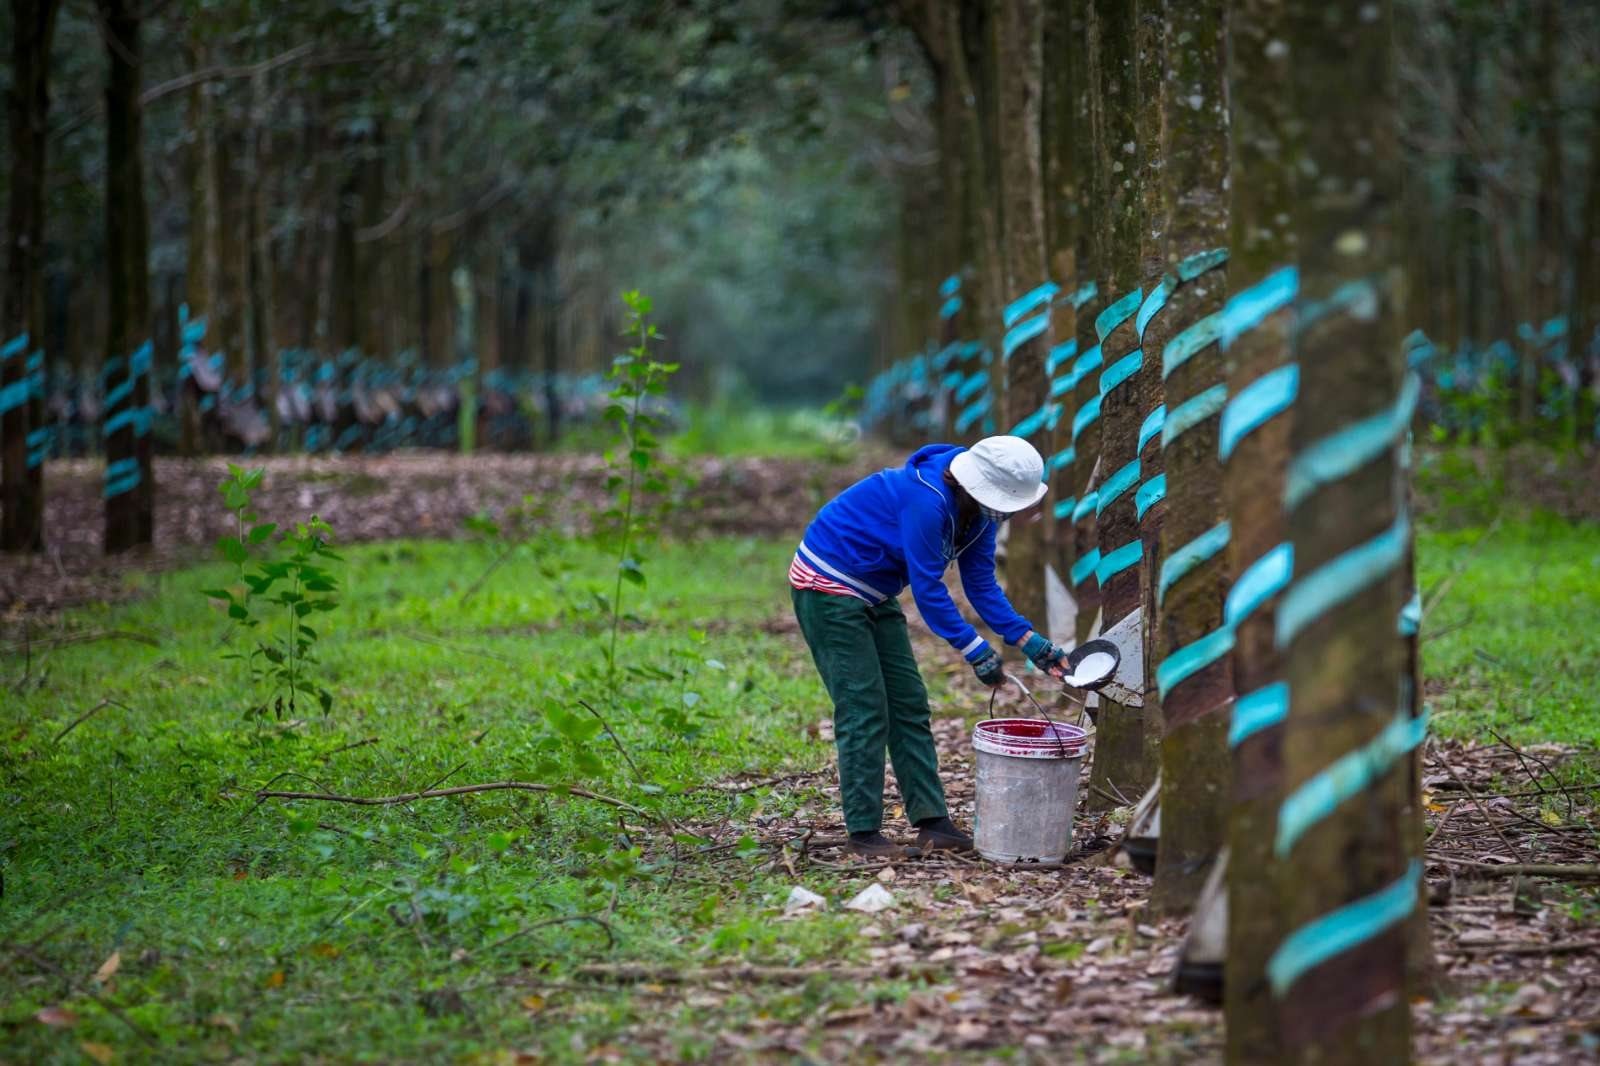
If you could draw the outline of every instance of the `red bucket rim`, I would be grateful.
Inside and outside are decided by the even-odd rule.
[[[1001,754],[1038,757],[1057,756],[1075,756],[1082,753],[1087,744],[1087,732],[1079,726],[1058,722],[1053,723],[1042,719],[1012,717],[985,720],[976,725],[973,732],[973,744],[980,749]]]

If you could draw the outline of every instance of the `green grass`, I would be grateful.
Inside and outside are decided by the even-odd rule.
[[[629,679],[626,691],[639,708],[608,715],[646,780],[635,782],[603,735],[587,744],[606,763],[589,771],[545,712],[596,692],[606,626],[592,605],[613,565],[589,547],[566,545],[541,561],[559,577],[540,577],[531,559],[514,559],[463,606],[459,595],[491,561],[488,546],[414,542],[349,549],[344,606],[323,618],[323,676],[338,696],[331,718],[302,713],[303,724],[242,717],[255,696],[229,651],[227,622],[198,592],[230,577],[216,565],[150,579],[154,594],[129,606],[76,612],[73,627],[135,630],[160,642],[103,641],[36,654],[21,697],[3,701],[0,944],[39,946],[0,958],[0,1060],[83,1062],[82,1041],[114,1047],[123,1060],[196,1061],[229,1058],[455,1061],[517,1048],[581,1059],[576,1033],[603,1040],[664,1001],[626,989],[576,996],[527,984],[559,981],[574,963],[597,958],[699,964],[729,957],[768,962],[853,955],[854,916],[782,924],[771,920],[789,885],[735,847],[670,870],[660,834],[640,840],[609,807],[576,799],[506,792],[377,808],[311,803],[254,805],[252,790],[288,771],[275,787],[374,795],[504,778],[569,781],[683,818],[745,820],[776,802],[762,790],[736,796],[681,790],[738,773],[824,766],[831,752],[805,732],[821,713],[821,687],[794,647],[755,624],[787,608],[782,585],[787,546],[728,540],[665,549],[646,564],[651,583],[627,604],[642,619],[624,626],[619,657],[673,679]],[[735,1005],[790,1019],[861,999],[859,990],[824,981],[736,996]],[[715,1033],[691,1001],[670,1000],[682,1055],[708,1052]],[[154,1039],[148,1046],[95,1001],[90,976],[116,950],[122,967],[101,993]],[[593,924],[534,924],[574,914],[609,914],[617,947]],[[54,1005],[79,1015],[72,1028],[51,1028],[32,1019]],[[0,660],[7,691],[25,669],[20,654]],[[107,697],[115,700],[55,743],[70,720]]]
[[[0,658],[0,798],[6,814],[0,836],[0,1060],[82,1063],[84,1043],[114,1047],[120,1061],[300,1060],[491,1061],[510,1048],[576,1061],[604,1042],[635,1058],[708,1056],[727,1017],[799,1020],[862,1003],[863,989],[827,980],[739,990],[719,1004],[637,988],[562,989],[574,965],[597,958],[692,966],[718,962],[858,961],[857,917],[830,913],[801,923],[773,921],[790,882],[735,846],[673,866],[661,834],[638,835],[611,808],[579,799],[505,792],[379,808],[253,802],[261,783],[366,796],[504,778],[574,782],[683,820],[744,822],[800,804],[831,814],[817,798],[684,791],[734,774],[825,767],[830,747],[806,736],[824,701],[803,649],[760,624],[787,611],[782,579],[789,543],[720,540],[666,547],[647,560],[648,588],[630,591],[620,657],[650,675],[627,680],[628,709],[606,714],[642,771],[636,780],[602,735],[588,739],[598,768],[553,726],[579,695],[595,695],[606,627],[595,596],[610,594],[611,561],[583,543],[515,555],[464,605],[460,598],[494,558],[491,545],[407,542],[348,549],[343,607],[323,620],[322,676],[338,697],[331,717],[254,721],[242,712],[260,698],[227,655],[239,638],[199,591],[230,578],[221,566],[132,579],[148,594],[132,604],[74,612],[72,628],[137,631],[159,646],[116,639]],[[1490,725],[1518,741],[1600,742],[1592,679],[1600,674],[1600,529],[1539,516],[1508,519],[1468,557],[1483,528],[1425,531],[1418,544],[1424,590],[1464,567],[1425,624],[1425,668],[1439,732],[1487,740]],[[670,1035],[667,1046],[630,1044],[627,1029],[643,1018]],[[33,1020],[50,1006],[74,1011],[77,1024],[59,1029]],[[618,944],[590,923],[537,924],[578,914],[606,916]],[[121,968],[104,987],[90,978],[115,950]],[[154,1042],[148,1045],[94,997],[116,1005]],[[908,988],[885,980],[867,994],[892,1000]],[[56,742],[65,726],[107,697],[113,700]]]
[[[1491,728],[1517,743],[1557,740],[1594,747],[1600,740],[1600,527],[1536,513],[1508,516],[1499,523],[1423,532],[1418,540],[1418,570],[1425,601],[1449,582],[1436,606],[1427,614],[1423,629],[1423,664],[1436,732],[1492,744]]]

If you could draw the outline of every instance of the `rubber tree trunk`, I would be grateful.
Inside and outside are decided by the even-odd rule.
[[[188,147],[185,173],[189,196],[184,291],[191,319],[206,318],[213,310],[212,286],[216,270],[215,260],[216,238],[213,229],[216,224],[213,176],[214,158],[212,107],[205,83],[198,82],[187,90]],[[198,404],[200,393],[191,378],[185,376],[179,394],[179,455],[196,456],[202,447],[201,415]],[[191,74],[209,65],[209,52],[204,35],[202,19],[190,21],[187,54]]]
[[[1568,261],[1565,216],[1565,171],[1561,130],[1561,108],[1557,86],[1561,84],[1559,41],[1563,0],[1539,0],[1538,53],[1534,65],[1533,110],[1538,132],[1538,173],[1536,182],[1535,233],[1529,306],[1533,339],[1523,342],[1518,390],[1518,418],[1525,434],[1537,433],[1540,378],[1547,348],[1542,327],[1565,307],[1564,294]]]
[[[1184,910],[1193,904],[1224,841],[1230,768],[1226,738],[1234,689],[1230,632],[1223,617],[1230,573],[1225,549],[1231,533],[1223,513],[1218,442],[1219,421],[1228,392],[1219,336],[1227,279],[1229,158],[1224,29],[1226,8],[1222,0],[1170,4],[1170,40],[1187,42],[1171,51],[1172,77],[1164,111],[1167,142],[1164,190],[1169,213],[1170,271],[1164,280],[1165,308],[1151,311],[1145,336],[1149,352],[1159,350],[1167,400],[1161,433],[1167,513],[1162,534],[1162,562],[1154,582],[1156,609],[1153,637],[1156,683],[1162,711],[1161,818],[1154,900],[1164,910]]]
[[[1158,430],[1166,410],[1159,344],[1146,336],[1146,327],[1165,299],[1164,281],[1167,271],[1169,208],[1163,175],[1168,167],[1164,113],[1167,97],[1169,4],[1164,0],[1143,0],[1139,6],[1136,39],[1138,94],[1138,125],[1142,139],[1138,168],[1139,208],[1139,266],[1141,302],[1133,320],[1141,359],[1134,378],[1142,413],[1134,454],[1133,477],[1126,492],[1140,540],[1139,604],[1136,610],[1141,677],[1138,693],[1142,709],[1144,757],[1147,766],[1159,767],[1163,723],[1154,682],[1153,642],[1150,635],[1156,617],[1155,582],[1162,559],[1160,531],[1165,520],[1163,457]],[[1111,505],[1120,508],[1125,504],[1120,498]]]
[[[1075,427],[1084,427],[1080,440],[1099,431],[1099,476],[1083,498],[1094,498],[1098,552],[1094,573],[1100,589],[1101,630],[1106,634],[1138,612],[1144,547],[1139,536],[1132,481],[1137,479],[1139,429],[1152,405],[1137,334],[1136,315],[1143,295],[1140,283],[1140,147],[1137,43],[1138,5],[1121,0],[1096,0],[1092,8],[1100,30],[1099,85],[1103,111],[1103,132],[1096,145],[1103,272],[1108,301],[1093,322],[1100,348],[1099,366],[1085,374],[1091,389],[1075,416]],[[1154,772],[1145,748],[1143,708],[1101,696],[1091,782],[1093,798],[1117,794],[1133,802],[1148,787]]]
[[[1079,284],[1072,297],[1076,328],[1074,352],[1061,386],[1064,413],[1058,422],[1056,447],[1069,491],[1057,502],[1071,528],[1069,557],[1065,561],[1065,580],[1076,609],[1075,638],[1082,642],[1097,628],[1101,594],[1094,570],[1098,557],[1093,492],[1098,471],[1098,372],[1102,362],[1094,321],[1108,301],[1101,228],[1096,222],[1100,214],[1103,181],[1098,162],[1103,133],[1100,85],[1101,29],[1093,4],[1083,0],[1074,9],[1074,27],[1079,30],[1082,62],[1074,63],[1069,75],[1074,110],[1077,229],[1075,242]],[[1099,803],[1102,798],[1091,792],[1090,803]]]
[[[989,0],[997,82],[992,114],[1001,148],[997,161],[1001,196],[1002,260],[1006,302],[1002,315],[1001,365],[1004,377],[1003,404],[997,423],[999,430],[1028,440],[1047,455],[1048,392],[1044,367],[1051,304],[1056,290],[1049,278],[1046,261],[1041,162],[1041,101],[1043,70],[1043,24],[1040,0]],[[1046,627],[1044,569],[1048,526],[1037,507],[1010,521],[1005,568],[1008,599],[1042,632]]]
[[[1297,197],[1293,214],[1301,261],[1294,348],[1300,379],[1284,493],[1295,576],[1277,605],[1274,640],[1285,658],[1283,789],[1270,859],[1285,928],[1267,966],[1285,1061],[1328,1063],[1406,1062],[1410,1057],[1410,918],[1420,904],[1421,858],[1410,785],[1423,720],[1412,716],[1412,680],[1398,626],[1408,594],[1410,531],[1399,451],[1415,400],[1415,384],[1404,377],[1396,234],[1400,179],[1390,4],[1353,9],[1290,8],[1293,97],[1303,110],[1304,172],[1316,174],[1316,195]]]
[[[98,0],[109,70],[106,93],[107,151],[105,207],[109,323],[102,382],[107,401],[103,412],[106,462],[104,548],[109,554],[153,542],[154,499],[149,413],[150,391],[150,331],[148,257],[148,219],[145,206],[142,154],[142,60],[139,7],[130,0]]]
[[[1600,437],[1600,397],[1596,393],[1597,374],[1595,336],[1600,320],[1600,93],[1593,102],[1589,130],[1590,160],[1576,256],[1570,335],[1571,351],[1578,365],[1578,385],[1575,418],[1575,434],[1578,444],[1593,446]]]
[[[982,5],[970,0],[957,5],[940,5],[948,10],[935,22],[943,38],[944,73],[956,105],[957,142],[961,156],[963,209],[960,215],[962,260],[961,315],[966,342],[954,364],[966,383],[957,394],[958,411],[952,425],[958,440],[969,442],[979,439],[993,422],[993,390],[988,380],[990,367],[998,353],[990,348],[998,315],[995,309],[1000,290],[997,204],[991,179],[992,157],[984,152],[987,96],[979,72],[984,22]]]
[[[1250,179],[1230,182],[1229,312],[1261,300],[1255,320],[1222,336],[1229,398],[1219,442],[1224,503],[1230,530],[1226,559],[1239,587],[1257,584],[1256,595],[1228,606],[1227,616],[1234,633],[1233,678],[1237,694],[1230,733],[1233,774],[1227,833],[1230,853],[1224,1001],[1228,1062],[1274,1064],[1281,1058],[1276,1004],[1267,979],[1267,962],[1283,935],[1274,876],[1283,871],[1269,861],[1282,787],[1282,720],[1271,713],[1283,674],[1274,634],[1277,598],[1289,576],[1292,559],[1282,499],[1289,444],[1298,374],[1289,353],[1292,300],[1297,285],[1297,247],[1293,231],[1284,224],[1295,204],[1295,161],[1298,153],[1287,47],[1273,47],[1288,34],[1286,0],[1232,0],[1228,15],[1231,172]]]
[[[7,104],[10,144],[10,193],[7,214],[4,291],[0,298],[0,551],[37,551],[43,549],[43,462],[50,443],[42,406],[44,331],[43,269],[48,96],[48,63],[59,6],[58,0],[11,0],[12,50],[12,82]]]
[[[1075,555],[1071,514],[1076,502],[1072,478],[1071,426],[1073,414],[1071,369],[1077,358],[1077,307],[1080,291],[1078,253],[1078,163],[1073,154],[1080,148],[1076,83],[1081,74],[1082,17],[1077,0],[1046,0],[1043,17],[1044,66],[1041,126],[1041,161],[1047,261],[1051,277],[1061,289],[1052,300],[1044,369],[1052,411],[1042,435],[1049,490],[1044,501],[1044,518],[1050,525],[1046,587],[1060,607],[1047,603],[1046,621],[1052,641],[1076,642],[1077,606],[1067,582]]]

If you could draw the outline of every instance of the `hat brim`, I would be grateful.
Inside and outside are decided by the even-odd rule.
[[[950,470],[957,481],[981,506],[1007,514],[1019,512],[1037,504],[1047,492],[1047,486],[1042,482],[1038,483],[1030,493],[1015,495],[1008,493],[984,479],[976,468],[976,461],[969,452],[961,452],[951,461]]]

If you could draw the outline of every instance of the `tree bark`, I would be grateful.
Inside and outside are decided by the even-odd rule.
[[[1404,412],[1397,231],[1400,181],[1390,4],[1354,9],[1290,8],[1293,96],[1303,110],[1304,171],[1316,175],[1316,196],[1298,197],[1292,212],[1302,260],[1294,347],[1301,379],[1285,494],[1295,579],[1278,604],[1275,638],[1286,657],[1287,704],[1282,741],[1284,795],[1270,859],[1285,934],[1268,965],[1285,1062],[1404,1062],[1410,1059],[1409,918],[1421,901],[1419,836],[1411,826],[1410,786],[1416,741],[1405,649],[1395,630],[1410,589],[1405,585],[1410,544],[1399,448],[1407,420],[1383,436],[1359,466],[1330,468],[1307,461],[1343,430],[1385,412]],[[1340,770],[1360,758],[1365,781]],[[1319,803],[1325,785],[1335,790],[1334,803]]]
[[[43,462],[49,443],[42,402],[44,335],[44,278],[43,273],[49,58],[60,0],[11,0],[12,48],[8,116],[10,139],[10,193],[7,216],[4,292],[0,299],[0,551],[38,551],[43,549]]]
[[[1002,228],[1001,255],[1007,307],[1002,316],[1001,364],[1004,378],[1003,402],[997,424],[1001,432],[1016,434],[1048,452],[1045,417],[1039,415],[1048,398],[1044,367],[1051,299],[1046,259],[1041,164],[1041,104],[1043,69],[1042,11],[1038,0],[990,0],[990,13],[998,78],[992,115],[1001,149],[998,159]],[[1011,520],[1007,538],[1006,579],[1008,599],[1042,632],[1046,627],[1044,572],[1048,525],[1035,507]]]
[[[1298,257],[1295,233],[1286,223],[1295,204],[1297,147],[1285,0],[1231,0],[1228,19],[1231,173],[1250,177],[1231,182],[1228,280],[1234,294],[1263,293],[1271,280],[1288,281]],[[1257,729],[1232,731],[1233,774],[1228,826],[1228,935],[1225,990],[1227,1057],[1230,1063],[1277,1063],[1281,1056],[1276,1003],[1266,977],[1267,962],[1283,935],[1274,877],[1282,871],[1270,862],[1278,806],[1282,797],[1282,721],[1263,720]],[[1265,582],[1274,562],[1284,562],[1288,532],[1282,502],[1290,429],[1296,409],[1290,404],[1242,436],[1224,441],[1222,491],[1230,532],[1227,554],[1229,572],[1241,578],[1255,566]],[[1264,396],[1275,382],[1289,381],[1291,306],[1285,294],[1253,329],[1242,332],[1225,346],[1225,368],[1231,405],[1252,390]],[[1241,703],[1282,680],[1281,658],[1275,645],[1276,590],[1268,580],[1261,604],[1228,614],[1234,630],[1233,681]]]
[[[1171,51],[1172,72],[1164,111],[1167,140],[1164,200],[1170,213],[1165,307],[1150,316],[1144,339],[1149,353],[1159,352],[1167,405],[1162,434],[1166,492],[1165,508],[1151,638],[1163,727],[1161,750],[1162,813],[1154,897],[1158,908],[1184,910],[1194,902],[1224,841],[1230,764],[1226,738],[1234,686],[1224,607],[1230,575],[1225,548],[1229,535],[1222,508],[1217,432],[1227,389],[1217,326],[1228,286],[1223,257],[1228,243],[1228,125],[1224,43],[1225,9],[1221,2],[1171,4],[1168,40],[1187,42]]]
[[[104,551],[114,553],[153,542],[154,493],[149,428],[150,312],[148,266],[148,219],[145,205],[142,152],[142,58],[139,8],[130,0],[97,0],[103,27],[109,71],[107,84],[106,255],[109,297],[109,327],[102,382],[108,400],[105,411],[106,497]]]
[[[1102,363],[1100,343],[1093,324],[1106,305],[1111,286],[1107,276],[1103,229],[1098,223],[1103,207],[1104,177],[1100,163],[1104,140],[1101,91],[1102,31],[1096,5],[1085,1],[1079,8],[1082,18],[1082,62],[1072,69],[1077,135],[1075,146],[1079,161],[1077,250],[1080,284],[1074,295],[1076,318],[1076,353],[1068,371],[1071,419],[1064,419],[1066,447],[1072,457],[1063,470],[1071,488],[1071,561],[1065,574],[1076,608],[1076,640],[1084,640],[1099,628],[1100,588],[1094,572],[1099,553],[1093,496],[1099,475],[1098,378]],[[1100,803],[1099,793],[1091,792],[1090,804]]]
[[[1054,412],[1044,432],[1048,487],[1044,516],[1050,526],[1047,589],[1058,583],[1066,593],[1064,617],[1048,619],[1052,641],[1076,642],[1076,607],[1067,584],[1075,555],[1071,513],[1076,501],[1072,478],[1071,426],[1072,422],[1071,369],[1077,355],[1077,298],[1080,283],[1077,252],[1078,212],[1077,161],[1073,158],[1081,143],[1077,122],[1080,55],[1083,25],[1075,0],[1045,0],[1043,38],[1047,61],[1044,66],[1041,133],[1041,166],[1044,188],[1043,207],[1047,265],[1060,291],[1052,302],[1044,374]]]
[[[1099,478],[1094,492],[1099,556],[1095,574],[1099,585],[1102,632],[1109,633],[1139,608],[1143,552],[1136,515],[1135,488],[1126,478],[1138,476],[1137,440],[1150,400],[1149,378],[1139,348],[1135,316],[1141,300],[1140,243],[1141,218],[1138,47],[1138,5],[1120,0],[1096,0],[1092,7],[1100,29],[1099,88],[1103,103],[1103,135],[1097,142],[1098,183],[1102,194],[1098,211],[1108,304],[1095,319],[1095,333],[1100,345],[1100,367],[1087,374],[1093,393],[1078,410],[1079,420],[1098,402],[1100,415],[1079,440],[1100,431]],[[1101,694],[1091,784],[1102,793],[1136,797],[1147,789],[1154,773],[1145,744],[1143,708],[1116,702]]]

